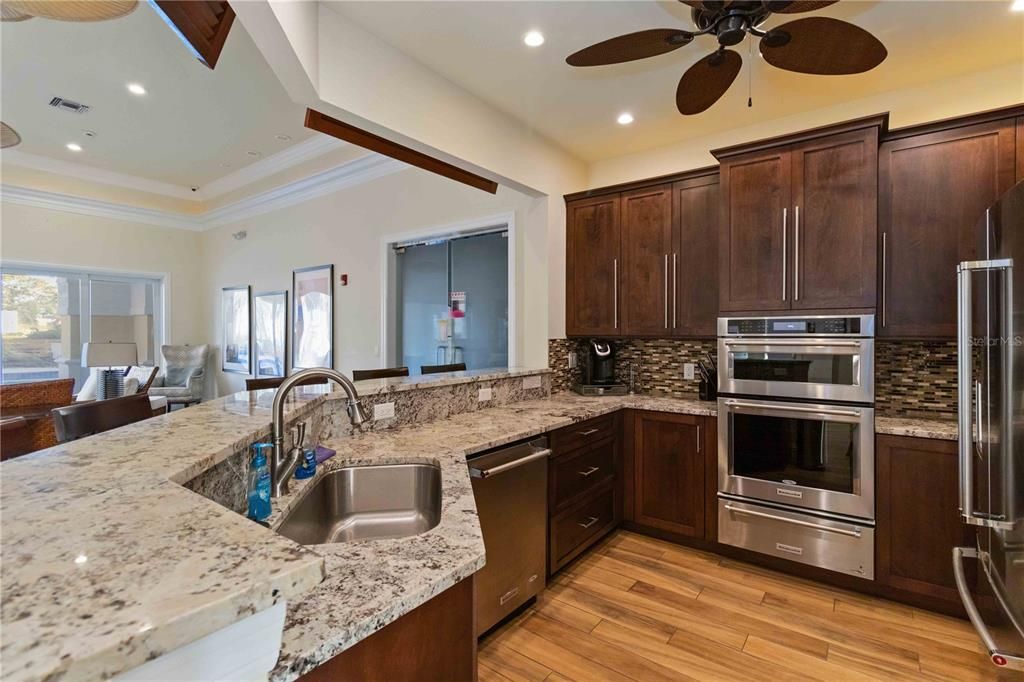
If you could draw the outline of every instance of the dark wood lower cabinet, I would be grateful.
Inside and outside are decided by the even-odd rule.
[[[474,579],[471,575],[359,643],[303,676],[304,682],[391,682],[398,680],[469,682],[476,680],[477,669],[476,654],[477,641],[474,624]]]
[[[885,586],[959,604],[952,568],[952,550],[954,546],[974,546],[974,530],[962,522],[958,509],[958,457],[957,442],[879,435],[876,448],[876,581]]]
[[[685,536],[701,538],[705,537],[705,503],[704,418],[699,416],[650,412],[636,412],[634,418],[633,463],[633,521],[638,524]]]

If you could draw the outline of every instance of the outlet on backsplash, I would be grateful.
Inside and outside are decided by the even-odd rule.
[[[684,363],[683,370],[683,378],[687,380],[695,380],[695,363]]]
[[[478,402],[484,402],[492,400],[492,388],[480,388],[478,392]]]
[[[394,418],[395,414],[395,402],[387,402],[373,405],[373,417],[375,421],[378,420]]]

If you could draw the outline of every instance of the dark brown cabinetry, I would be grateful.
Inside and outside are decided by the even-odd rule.
[[[672,335],[684,337],[714,337],[716,333],[716,322],[718,311],[718,260],[719,174],[715,171],[677,182],[672,185],[672,202],[674,233],[671,268],[672,298],[670,303]]]
[[[718,169],[705,169],[667,178],[663,182],[596,191],[583,196],[567,196],[567,267],[566,322],[568,336],[713,337],[717,315]]]
[[[719,254],[719,310],[733,312],[869,308],[875,305],[877,210],[877,155],[880,130],[885,127],[886,116],[876,116],[797,135],[712,152],[721,160],[721,203]]]
[[[621,277],[622,294],[621,301],[621,316],[624,334],[636,336],[670,335],[670,255],[673,251],[672,189],[670,185],[655,186],[621,194],[622,236],[620,247],[622,256]]]
[[[550,435],[550,445],[553,454],[549,462],[548,486],[549,532],[549,570],[552,574],[571,561],[604,535],[616,527],[621,519],[621,416],[616,414],[597,418],[557,430]]]
[[[1015,183],[1015,123],[1013,118],[937,129],[935,125],[899,131],[881,146],[879,160],[880,272],[878,336],[893,338],[954,338],[957,322],[956,291],[956,264],[976,257],[973,234],[986,209]]]
[[[424,671],[430,671],[429,679],[470,682],[477,679],[477,640],[474,624],[474,577],[465,579],[303,676],[303,682],[384,682],[395,680],[424,679]]]
[[[566,297],[567,301],[566,316],[567,333],[571,335],[609,336],[619,334],[618,286],[620,251],[620,202],[618,194],[574,201],[567,204]]]
[[[1024,181],[1024,116],[1017,117],[1016,128],[1016,182]]]
[[[705,499],[704,418],[697,416],[638,411],[634,414],[632,519],[635,523],[679,535],[700,538],[705,537]]]
[[[877,436],[876,471],[877,515],[876,524],[876,581],[885,586],[959,604],[952,568],[952,550],[954,546],[973,546],[973,531],[961,521],[958,509],[958,455],[956,442],[904,437]]]

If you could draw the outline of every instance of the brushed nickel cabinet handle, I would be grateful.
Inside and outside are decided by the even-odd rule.
[[[669,328],[668,319],[669,321],[669,314],[668,309],[669,305],[668,274],[668,255],[667,252],[664,256],[664,265],[663,269],[664,275],[664,325],[665,329]]]
[[[882,327],[886,327],[887,309],[886,300],[887,278],[886,265],[887,267],[887,232],[882,232],[881,283],[881,305],[882,315],[881,313],[882,322],[881,320]]]
[[[799,290],[800,266],[799,264],[800,250],[800,207],[795,205],[794,232],[794,300],[798,302],[800,297]]]
[[[784,207],[782,217],[782,300],[787,301],[787,213],[788,209]]]
[[[696,428],[696,453],[700,453],[702,449],[701,442],[702,441],[701,436],[701,425],[698,424]]]
[[[585,478],[590,476],[600,470],[600,467],[596,466],[590,466],[587,470],[581,471],[577,471],[580,476]]]
[[[589,528],[599,521],[599,517],[592,517],[587,518],[589,519],[585,522],[578,522],[578,525],[582,528],[586,529]]]
[[[613,261],[613,307],[614,327],[617,331],[618,327],[618,276],[617,257]]]
[[[673,329],[677,328],[677,294],[678,290],[677,271],[677,253],[673,253],[672,262],[672,325]]]
[[[588,436],[598,432],[601,429],[595,428],[591,428],[593,429],[589,429],[582,431],[576,432],[581,436]]]

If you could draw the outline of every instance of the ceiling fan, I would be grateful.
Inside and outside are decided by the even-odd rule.
[[[570,66],[585,67],[622,63],[664,54],[689,44],[699,35],[713,35],[720,45],[717,50],[698,61],[683,74],[676,91],[676,106],[683,115],[694,115],[707,110],[728,90],[741,69],[742,59],[739,53],[729,48],[742,42],[749,35],[760,39],[759,49],[766,62],[778,68],[799,73],[829,75],[862,73],[879,65],[888,56],[885,46],[869,32],[851,23],[827,17],[804,17],[767,30],[760,28],[772,14],[793,14],[813,11],[835,4],[839,0],[679,0],[690,7],[695,31],[679,29],[649,29],[612,38],[587,47],[569,56],[566,61]]]

